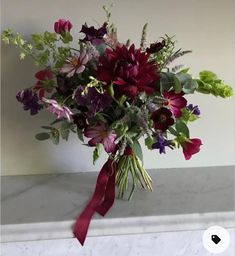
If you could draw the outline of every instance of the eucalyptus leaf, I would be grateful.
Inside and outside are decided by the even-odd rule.
[[[174,89],[176,94],[180,93],[182,91],[182,87],[180,82],[178,78],[175,76],[173,76],[174,84]]]
[[[77,135],[79,139],[83,142],[84,142],[83,133],[82,132],[78,127],[77,129]]]
[[[35,135],[35,137],[36,139],[41,141],[46,140],[50,138],[50,134],[45,132],[41,132],[43,133],[39,133]]]
[[[187,81],[186,81],[183,86],[183,92],[187,94],[194,93],[194,92],[198,86],[198,84],[196,80],[195,79],[191,79]]]
[[[59,143],[60,135],[58,130],[54,128],[50,135],[50,139],[52,140],[53,144],[58,145]]]

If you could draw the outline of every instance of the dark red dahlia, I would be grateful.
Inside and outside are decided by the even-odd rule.
[[[140,50],[135,48],[134,44],[132,44],[129,49],[124,45],[115,47],[117,49],[106,49],[104,56],[101,56],[99,60],[100,65],[98,67],[97,73],[98,79],[104,82],[108,85],[112,83],[114,84],[115,95],[119,97],[124,94],[128,96],[133,99],[140,92],[145,92],[149,95],[160,89],[156,86],[156,82],[160,80],[160,77],[158,73],[157,66],[153,61],[149,61],[149,54]]]
[[[152,117],[153,122],[154,120],[154,128],[158,130],[166,131],[168,128],[168,127],[173,125],[174,123],[174,119],[172,117],[172,112],[168,109],[163,107],[153,112]]]

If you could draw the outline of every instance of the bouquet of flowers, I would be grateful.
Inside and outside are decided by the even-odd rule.
[[[174,60],[190,52],[175,48],[174,38],[166,35],[149,45],[146,41],[147,23],[143,28],[140,46],[133,44],[128,39],[126,43],[119,42],[116,29],[110,18],[111,14],[107,7],[103,7],[108,18],[99,29],[85,24],[80,29],[81,38],[74,45],[71,33],[73,26],[69,20],[59,19],[54,25],[54,31],[41,34],[33,34],[31,43],[27,41],[18,34],[9,29],[3,32],[2,39],[5,43],[17,46],[20,50],[20,59],[31,56],[37,66],[42,67],[35,75],[35,84],[19,92],[16,96],[17,100],[22,103],[24,110],[29,110],[31,115],[37,115],[43,108],[55,115],[55,119],[47,126],[41,126],[44,131],[36,135],[37,140],[51,139],[54,144],[58,144],[61,139],[68,140],[70,132],[77,133],[79,139],[87,146],[94,147],[93,163],[98,159],[102,151],[107,152],[108,158],[98,177],[96,188],[93,198],[79,218],[74,233],[83,245],[92,214],[88,215],[88,208],[98,212],[104,215],[112,205],[115,195],[115,184],[118,188],[118,195],[122,198],[128,189],[128,200],[132,197],[135,188],[138,184],[143,188],[152,190],[151,178],[143,166],[143,158],[139,138],[144,137],[147,148],[151,150],[158,150],[160,154],[165,153],[169,149],[182,148],[185,159],[190,159],[192,155],[198,153],[202,144],[200,138],[191,138],[188,126],[189,122],[196,121],[200,115],[199,107],[188,102],[186,98],[188,94],[199,93],[210,94],[225,98],[233,95],[232,88],[221,80],[212,71],[202,71],[195,79],[189,72],[189,68],[185,68],[181,65],[173,65]],[[84,143],[84,137],[88,139]]]

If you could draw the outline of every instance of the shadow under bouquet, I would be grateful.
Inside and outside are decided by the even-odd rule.
[[[199,152],[202,141],[198,138],[191,138],[187,124],[196,120],[200,117],[200,109],[187,101],[187,95],[197,92],[226,98],[233,94],[232,89],[221,80],[212,71],[201,71],[196,79],[189,73],[189,69],[181,65],[173,66],[174,60],[192,51],[176,50],[174,38],[165,34],[160,40],[147,45],[146,38],[147,24],[143,27],[140,45],[131,44],[129,39],[126,43],[119,42],[114,24],[110,21],[111,13],[105,6],[104,9],[108,18],[99,29],[85,24],[80,29],[81,38],[75,44],[71,33],[73,26],[69,20],[61,19],[54,23],[54,32],[45,32],[41,34],[33,34],[29,43],[18,34],[9,29],[3,32],[2,39],[5,43],[17,46],[20,50],[20,58],[23,59],[27,56],[31,56],[37,66],[42,67],[35,75],[35,85],[19,92],[16,96],[17,100],[23,104],[23,109],[30,111],[30,115],[36,115],[40,110],[45,109],[55,115],[56,119],[49,126],[41,126],[44,131],[36,135],[37,140],[51,139],[54,144],[58,144],[61,139],[68,140],[70,132],[77,133],[79,139],[87,146],[94,147],[93,158],[94,164],[103,150],[108,153],[108,159],[98,175],[96,187],[93,197],[79,217],[74,229],[74,234],[83,245],[91,218],[95,211],[104,216],[115,200],[115,185],[118,189],[118,196],[123,198],[128,190],[127,198],[131,199],[136,186],[152,190],[151,178],[143,166],[143,157],[139,139],[144,136],[146,148],[158,150],[160,154],[165,153],[166,148],[174,149],[181,147],[186,160],[190,159],[193,155]],[[88,139],[84,143],[84,137]]]

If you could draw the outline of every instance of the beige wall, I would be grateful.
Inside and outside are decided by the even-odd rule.
[[[192,73],[196,75],[201,69],[209,69],[214,71],[234,87],[235,83],[235,32],[234,28],[235,0],[141,0],[114,0],[113,19],[118,27],[119,37],[122,41],[130,38],[138,44],[142,26],[145,22],[149,22],[149,42],[153,41],[166,33],[170,35],[176,35],[179,42],[178,46],[187,49],[193,49],[193,54],[182,58],[182,62],[191,67]],[[57,147],[48,142],[39,142],[34,139],[34,134],[40,131],[40,125],[46,125],[51,119],[51,115],[45,113],[32,117],[28,113],[21,110],[21,106],[16,102],[15,97],[17,91],[34,83],[33,75],[36,70],[30,60],[19,62],[16,49],[2,45],[2,170],[3,174],[17,174],[63,172],[98,170],[102,163],[102,159],[94,168],[92,164],[92,150],[81,145],[75,137],[71,137],[68,143],[62,143]],[[193,104],[199,104],[202,114],[201,119],[191,125],[191,136],[203,139],[203,146],[201,152],[189,161],[185,161],[180,150],[170,151],[165,155],[159,155],[157,151],[143,150],[146,168],[163,168],[197,166],[234,165],[234,130],[235,126],[234,99],[223,100],[201,95],[195,95],[191,98]],[[53,29],[53,21],[63,17],[71,20],[74,25],[74,32],[86,21],[90,24],[103,23],[104,14],[101,7],[107,1],[83,0],[53,0],[49,1],[43,0],[2,0],[2,12],[1,17],[2,29],[10,27],[27,37],[32,33]]]

